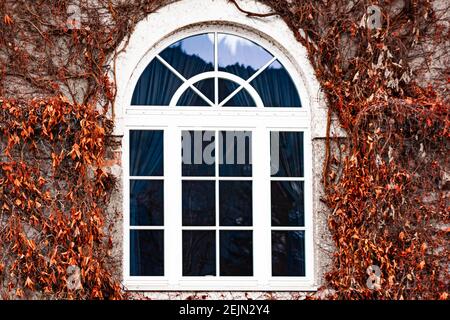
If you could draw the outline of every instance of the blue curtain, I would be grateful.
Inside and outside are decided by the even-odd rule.
[[[134,91],[131,103],[131,105],[168,105],[174,93],[183,82],[156,58],[146,68],[140,77]]]
[[[290,76],[284,67],[278,68],[270,68],[265,70],[250,83],[257,91],[266,107],[301,107],[301,104],[297,89]]]
[[[157,59],[155,58],[146,68],[140,77],[134,91],[131,103],[133,105],[168,105],[173,95],[182,83],[180,79]],[[197,55],[189,55],[184,52],[180,46],[173,46],[164,50],[160,55],[166,61],[175,69],[187,79],[197,74],[207,71],[213,70],[213,65],[206,62]],[[195,98],[187,99],[186,103],[197,103],[197,99],[202,99],[195,94]]]
[[[278,132],[279,160],[278,172],[271,176],[282,177],[304,177],[303,148],[303,132]],[[276,139],[277,135],[276,133],[271,133],[271,139]]]
[[[130,130],[130,176],[163,176],[163,130]]]

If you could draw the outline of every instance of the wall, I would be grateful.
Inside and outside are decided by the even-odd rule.
[[[192,0],[185,0],[168,5],[139,23],[126,45],[124,53],[119,56],[115,63],[118,92],[115,107],[116,120],[115,124],[114,147],[109,154],[109,170],[117,179],[119,183],[111,198],[109,212],[115,222],[112,233],[114,245],[113,253],[117,274],[121,275],[123,226],[121,216],[123,195],[122,191],[121,142],[123,131],[124,109],[131,97],[132,89],[143,69],[151,58],[149,52],[155,49],[155,44],[161,48],[168,44],[165,37],[175,32],[183,34],[183,28],[204,23],[225,23],[233,25],[241,29],[243,33],[252,33],[252,36],[260,36],[277,42],[274,46],[293,61],[298,70],[303,94],[302,99],[305,107],[311,109],[311,119],[313,155],[313,208],[314,230],[314,266],[316,287],[323,285],[323,276],[330,264],[333,247],[331,236],[328,231],[327,222],[328,209],[321,200],[323,196],[322,171],[325,154],[325,145],[327,108],[305,50],[297,41],[288,26],[278,17],[259,19],[248,18],[241,12],[224,0],[208,0],[200,2]],[[306,296],[306,292],[132,292],[132,298],[169,299],[199,298],[222,299],[265,299],[269,298],[284,299],[300,299]],[[253,12],[268,12],[270,8],[253,1],[241,1],[242,7]],[[343,131],[337,126],[337,121],[333,118],[331,132],[333,136],[344,137]],[[205,8],[214,8],[205,15]],[[154,30],[151,34],[147,30]],[[188,8],[190,13],[186,15]]]

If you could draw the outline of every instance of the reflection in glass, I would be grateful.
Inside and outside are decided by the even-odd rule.
[[[252,231],[238,231],[220,230],[220,276],[253,276],[253,250]]]
[[[274,61],[271,65],[254,79],[250,84],[255,88],[262,100],[265,107],[301,107],[300,99],[295,85],[287,71],[278,61]]]
[[[182,131],[182,176],[215,176],[215,131]]]
[[[211,226],[215,225],[215,181],[182,181],[182,222],[183,226]]]
[[[163,130],[130,130],[130,176],[163,176]]]
[[[303,132],[271,132],[271,175],[275,177],[304,177],[304,167]]]
[[[163,230],[130,230],[130,276],[164,276],[164,247]]]
[[[216,276],[216,250],[215,231],[183,230],[182,236],[183,246],[183,276],[209,276],[207,275]]]
[[[146,68],[139,78],[133,93],[131,105],[157,105],[164,106],[169,105],[172,96],[182,83],[180,79],[158,60],[154,59]]]
[[[233,106],[238,107],[255,107],[256,105],[253,99],[247,91],[242,88],[237,94],[232,97],[229,101],[225,103],[225,107]],[[232,81],[223,79],[219,79],[218,84],[219,82],[219,102],[223,101],[226,98],[236,89],[240,86]]]
[[[305,250],[304,231],[272,231],[272,276],[305,276]]]
[[[244,79],[248,79],[252,75],[261,67],[271,60],[272,55],[258,45],[251,41],[244,38],[228,34],[218,34],[218,60],[219,70],[228,72],[238,76]]]
[[[220,226],[252,226],[252,181],[219,181],[219,202],[220,208],[219,212],[220,218]]]
[[[130,180],[130,225],[163,225],[164,206],[163,189],[163,180]]]
[[[271,202],[272,222],[272,226],[304,226],[304,181],[271,181]]]
[[[252,157],[251,159],[252,131],[221,131],[219,137],[219,172],[220,176],[243,176],[248,177],[252,175]]]
[[[189,37],[181,40],[173,44],[160,53],[160,56],[182,75],[187,79],[201,73],[214,70],[214,53],[213,34],[202,34]]]

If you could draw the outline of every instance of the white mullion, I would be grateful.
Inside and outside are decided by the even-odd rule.
[[[162,63],[181,80],[184,82],[187,82],[187,79],[182,75],[166,61],[161,57],[158,55],[155,57]],[[189,84],[189,87],[195,92],[212,107],[214,106],[214,103],[210,101],[207,97],[192,84]]]
[[[249,83],[252,81],[258,76],[273,63],[276,59],[274,56],[271,60],[264,65],[254,74],[248,79],[244,82]],[[221,107],[224,105],[231,99],[240,91],[241,91],[244,86],[242,85],[241,85],[236,89],[218,105]]]
[[[164,143],[164,170],[165,178],[164,182],[165,234],[165,268],[169,283],[175,284],[179,281],[181,274],[179,270],[182,266],[181,252],[182,250],[182,242],[180,226],[181,220],[181,181],[179,163],[181,159],[175,155],[181,154],[181,136],[178,135],[178,129],[174,126],[170,126],[165,130]],[[180,199],[180,201],[175,201],[172,199]]]
[[[123,230],[124,234],[123,251],[123,275],[124,279],[130,278],[130,224],[130,218],[129,220],[130,212],[130,190],[129,167],[130,150],[129,145],[129,129],[125,128],[124,132],[123,143],[123,147],[124,151],[122,156],[123,158],[123,164],[124,184],[123,188],[124,192],[123,200]]]
[[[271,201],[271,178],[270,174],[271,170],[271,153],[270,132],[271,131],[264,127],[264,136],[263,153],[262,157],[264,162],[264,168],[261,174],[265,177],[264,186],[265,202],[263,208],[264,212],[263,219],[264,223],[263,227],[264,233],[264,245],[265,243],[264,257],[265,265],[266,267],[264,271],[264,281],[268,284],[272,275],[272,243],[271,226],[272,222]]]
[[[219,202],[219,152],[220,154],[219,145],[219,141],[220,131],[215,130],[215,135],[215,210],[215,216],[216,224],[215,222],[216,246],[216,277],[220,277],[220,238],[219,207],[220,209]]]
[[[217,75],[218,69],[218,33],[216,32],[214,32],[214,70],[216,74],[214,78],[214,91],[215,107],[217,107],[219,102],[219,88],[218,79],[219,79]]]
[[[312,177],[312,161],[307,161],[307,155],[312,155],[312,142],[310,130],[305,130],[303,138],[304,151],[303,153],[304,173],[306,181],[304,184],[304,212],[305,234],[304,238],[305,240],[305,276],[310,279],[314,279],[314,271],[315,267],[314,254],[314,244],[313,213],[312,192],[313,188]]]
[[[268,225],[268,213],[270,192],[267,187],[268,183],[268,176],[267,172],[271,172],[268,164],[266,152],[268,153],[267,143],[265,135],[266,132],[264,126],[259,126],[253,131],[252,138],[252,149],[253,201],[253,224],[254,228],[253,235],[253,248],[254,270],[254,277],[257,279],[260,286],[264,286],[268,284],[268,268],[269,262],[268,250],[271,246],[267,242],[268,237],[267,233]]]

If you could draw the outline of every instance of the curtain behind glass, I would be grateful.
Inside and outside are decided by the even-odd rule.
[[[154,59],[147,67],[139,79],[134,91],[131,103],[133,105],[169,105],[172,96],[183,82],[171,71],[158,60]],[[161,55],[167,62],[187,79],[194,75],[213,69],[213,65],[205,61],[196,55],[187,55],[179,45],[174,47],[170,47],[164,50]],[[192,101],[197,101],[196,98],[192,98]]]

